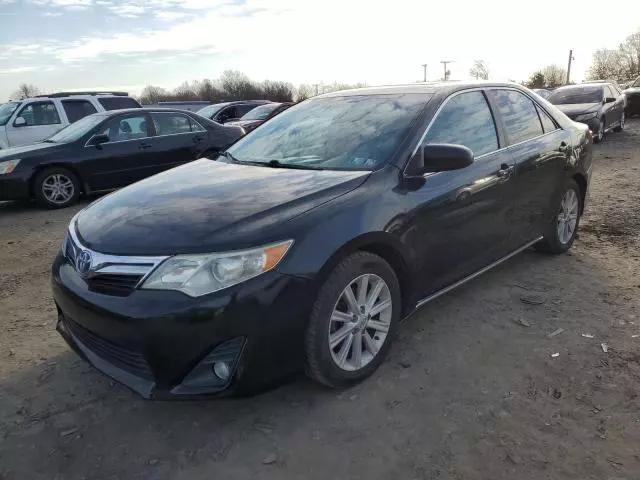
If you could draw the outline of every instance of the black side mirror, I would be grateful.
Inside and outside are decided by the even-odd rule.
[[[432,173],[462,169],[472,164],[474,160],[474,154],[470,149],[462,145],[444,144],[428,144],[420,147],[416,154],[411,160],[409,166],[406,171],[409,176],[420,176],[426,173]]]
[[[87,143],[87,145],[99,147],[103,144],[109,142],[109,136],[105,134],[98,134],[92,136]]]
[[[607,97],[606,99],[605,97],[605,103],[612,103],[616,101],[616,98],[611,97]]]

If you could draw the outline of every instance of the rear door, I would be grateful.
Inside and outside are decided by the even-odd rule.
[[[544,230],[550,207],[565,179],[564,168],[571,151],[571,137],[569,133],[562,130],[545,110],[528,96],[518,90],[500,88],[488,90],[489,97],[500,121],[504,126],[509,154],[516,167],[513,181],[514,187],[514,212],[512,222],[512,249],[517,248],[541,235]]]
[[[37,143],[49,137],[65,126],[58,111],[56,104],[50,100],[44,100],[40,101],[35,101],[24,104],[14,115],[12,119],[7,123],[6,129],[9,146],[16,146],[27,145]],[[24,119],[24,124],[20,125],[15,122],[20,118]]]
[[[92,190],[100,190],[120,187],[134,182],[151,175],[154,156],[152,141],[152,131],[151,118],[145,113],[129,113],[112,117],[97,129],[93,134],[104,134],[108,136],[110,141],[99,146],[85,146],[85,159],[79,166],[83,171],[83,178],[87,179]]]
[[[513,195],[512,178],[514,167],[509,153],[500,147],[502,142],[483,90],[473,90],[455,94],[445,100],[425,136],[424,143],[447,143],[465,145],[474,152],[475,159],[473,164],[464,169],[425,175],[424,184],[415,190],[407,193],[415,205],[413,222],[416,226],[407,236],[406,241],[415,252],[421,284],[419,290],[424,297],[480,269],[508,253],[511,227],[510,222],[513,206],[511,199]]]
[[[155,173],[195,160],[207,147],[207,131],[185,114],[174,112],[152,112],[151,115],[155,129],[155,136],[153,140],[153,164],[149,168]]]

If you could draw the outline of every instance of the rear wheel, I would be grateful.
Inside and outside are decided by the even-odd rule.
[[[34,195],[37,202],[40,206],[51,209],[62,208],[69,206],[75,203],[80,193],[80,183],[76,175],[71,171],[61,167],[52,167],[44,170],[37,175],[33,183]]]
[[[394,331],[400,317],[400,287],[394,271],[381,257],[365,252],[358,252],[343,259],[322,286],[312,312],[306,335],[306,353],[309,376],[323,384],[335,388],[346,388],[365,379],[375,371],[384,359],[391,345]]]
[[[575,239],[579,224],[580,217],[582,210],[582,198],[580,190],[576,182],[572,179],[567,181],[562,194],[556,202],[553,219],[547,225],[543,240],[536,245],[537,249],[547,253],[558,254],[563,253],[570,249]]]
[[[614,130],[615,132],[619,132],[623,131],[625,123],[626,117],[625,112],[622,112],[619,126],[615,127]]]

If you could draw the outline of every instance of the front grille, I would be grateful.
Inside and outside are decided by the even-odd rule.
[[[98,274],[86,279],[89,289],[94,292],[108,295],[121,296],[129,295],[135,288],[138,283],[142,279],[143,275],[129,274]]]
[[[153,380],[153,375],[147,362],[143,355],[137,351],[128,349],[103,338],[80,325],[68,317],[65,316],[62,320],[67,330],[72,334],[75,339],[92,352],[114,366],[131,374],[149,380]]]

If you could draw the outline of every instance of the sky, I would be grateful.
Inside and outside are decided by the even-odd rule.
[[[629,1],[610,8],[600,0],[563,0],[537,5],[519,0],[449,0],[442,2],[413,0],[35,0],[0,0],[0,102],[5,101],[21,83],[33,84],[44,91],[121,89],[137,95],[146,84],[172,88],[185,81],[217,77],[226,69],[240,70],[255,80],[282,80],[294,83],[320,84],[365,82],[369,85],[413,82],[424,78],[422,64],[427,64],[427,79],[436,80],[443,76],[442,59],[455,61],[449,65],[452,79],[466,79],[473,60],[483,59],[489,67],[491,80],[526,80],[534,70],[553,63],[566,67],[569,49],[575,50],[571,79],[581,82],[596,48],[616,48],[626,36],[640,29],[640,1]]]

